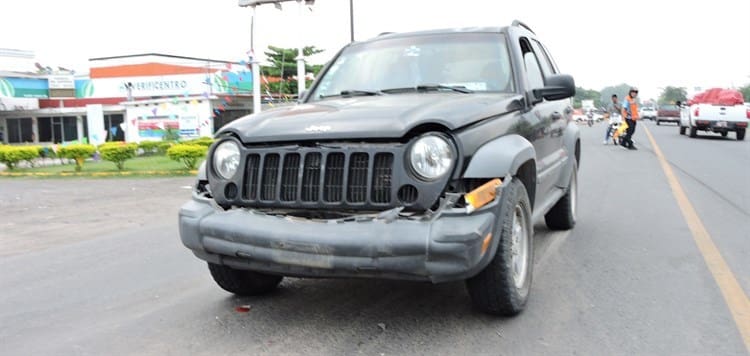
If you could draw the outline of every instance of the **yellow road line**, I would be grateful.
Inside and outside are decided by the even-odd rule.
[[[666,176],[675,198],[693,236],[695,242],[700,251],[728,306],[742,337],[747,350],[750,351],[750,301],[722,256],[689,200],[674,173],[647,127],[644,124],[644,129]]]

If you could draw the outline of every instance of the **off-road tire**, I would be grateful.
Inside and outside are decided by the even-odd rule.
[[[693,126],[691,126],[689,136],[692,138],[696,138],[697,136],[697,128]]]
[[[242,296],[249,296],[265,294],[275,289],[284,277],[245,270],[234,269],[227,266],[210,263],[208,263],[209,270],[214,280],[220,287],[229,292]]]
[[[679,128],[679,134],[681,135],[685,135],[686,131],[686,127],[680,125]]]
[[[744,140],[746,131],[746,129],[737,129],[736,132],[736,139],[739,140]]]
[[[545,216],[545,223],[550,229],[557,230],[567,230],[573,228],[576,222],[577,216],[577,165],[575,162],[574,165],[566,194],[559,200]]]
[[[533,226],[531,222],[531,207],[527,192],[522,182],[515,178],[503,188],[501,203],[500,217],[495,222],[494,238],[499,239],[496,253],[492,260],[480,273],[466,281],[467,289],[475,308],[489,314],[508,316],[516,315],[522,311],[528,299],[532,278],[533,260]],[[513,232],[514,222],[517,216],[516,207],[522,216],[518,223],[523,224],[525,233],[526,244],[525,269],[521,286],[519,288],[513,276]]]

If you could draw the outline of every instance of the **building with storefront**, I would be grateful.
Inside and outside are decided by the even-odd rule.
[[[89,59],[89,75],[76,75],[69,72],[53,71],[46,73],[0,72],[0,142],[12,144],[64,144],[70,142],[89,142],[95,144],[113,140],[136,142],[147,140],[161,140],[164,135],[176,134],[183,138],[210,136],[220,127],[233,120],[252,112],[252,76],[246,63],[157,54],[145,54]]]

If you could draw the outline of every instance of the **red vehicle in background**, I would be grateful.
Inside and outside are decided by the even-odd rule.
[[[675,123],[679,125],[680,117],[680,108],[678,105],[670,104],[665,104],[658,107],[657,111],[656,120],[657,125],[660,125],[661,122],[671,122]]]

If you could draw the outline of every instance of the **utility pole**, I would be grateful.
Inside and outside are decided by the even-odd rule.
[[[353,13],[353,0],[349,0],[350,4],[350,42],[354,42],[354,32]]]
[[[300,36],[297,60],[298,91],[298,98],[300,98],[302,94],[305,89],[305,72],[306,74],[305,65],[305,61],[303,52],[304,46],[303,40]],[[297,0],[299,12],[298,13],[298,24],[302,29],[303,12],[305,4],[302,0]],[[299,32],[302,33],[302,31]]]

